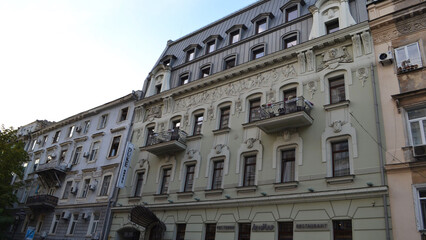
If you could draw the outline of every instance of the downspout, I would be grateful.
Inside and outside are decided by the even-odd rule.
[[[106,215],[103,228],[102,229],[102,233],[100,239],[107,240],[111,227],[112,214],[111,213],[111,206],[115,205],[117,201],[118,197],[119,188],[116,187],[119,179],[118,173],[117,176],[114,186],[114,190],[113,193],[108,202],[107,210],[106,211]],[[135,106],[134,107],[126,139],[125,144],[126,142],[125,146],[127,146],[127,142],[130,140],[133,123],[134,118]],[[123,151],[121,162],[119,164],[118,168],[117,168],[119,173],[123,162],[125,155]],[[133,99],[138,101],[140,97],[138,95],[138,99]]]
[[[382,187],[386,184],[386,180],[384,170],[385,162],[383,152],[383,151],[380,122],[379,117],[379,113],[378,98],[376,90],[376,84],[374,68],[374,64],[371,64],[372,85],[373,89],[374,108],[375,112],[376,129],[377,135],[377,142],[379,146],[379,159],[380,163],[381,183]],[[383,196],[384,212],[385,222],[386,240],[390,240],[390,229],[389,224],[387,195],[385,193]]]

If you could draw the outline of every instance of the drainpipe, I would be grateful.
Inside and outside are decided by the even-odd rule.
[[[107,240],[111,227],[112,214],[111,213],[111,206],[115,205],[117,201],[118,197],[119,188],[116,187],[119,179],[118,174],[117,177],[114,187],[113,193],[108,202],[108,206],[107,207],[105,220],[100,239]],[[135,106],[134,107],[129,127],[127,134],[126,141],[125,140],[126,145],[124,146],[127,146],[127,142],[130,140],[133,123],[134,118]],[[118,168],[118,172],[120,172],[121,167],[125,154],[123,153],[121,161],[119,164]],[[138,101],[140,97],[138,95],[137,99],[133,99]]]
[[[377,138],[377,142],[379,146],[379,158],[380,164],[381,182],[382,187],[386,184],[386,180],[384,170],[385,162],[383,152],[383,150],[381,132],[379,116],[379,113],[378,98],[376,90],[376,84],[374,68],[374,64],[371,64],[371,72],[372,80],[373,94],[374,104],[375,116],[376,126]],[[386,240],[390,240],[390,233],[389,220],[388,213],[387,196],[383,194],[384,212],[385,220]]]

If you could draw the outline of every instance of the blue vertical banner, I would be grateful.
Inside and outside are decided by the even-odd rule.
[[[35,231],[35,227],[28,227],[27,230],[25,237],[25,240],[32,240],[34,239]]]
[[[131,160],[134,149],[134,145],[130,142],[127,142],[124,158],[121,167],[119,177],[117,184],[117,187],[120,188],[124,188],[126,180],[128,174],[128,170],[130,165]]]

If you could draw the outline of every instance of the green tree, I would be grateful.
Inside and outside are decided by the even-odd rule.
[[[17,201],[16,196],[12,193],[18,186],[18,184],[11,184],[14,175],[22,179],[24,171],[23,165],[28,161],[28,155],[24,148],[25,143],[18,138],[16,131],[12,128],[6,128],[2,125],[0,129],[0,239],[4,238],[4,234],[10,224],[14,222],[14,217],[9,215],[6,209],[11,207],[13,203]]]

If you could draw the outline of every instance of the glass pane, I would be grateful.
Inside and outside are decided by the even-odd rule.
[[[422,144],[422,139],[420,130],[420,126],[419,122],[411,122],[410,127],[411,125],[411,131],[413,143],[413,145],[418,145]]]
[[[421,63],[421,59],[419,49],[417,43],[415,43],[407,46],[408,57],[410,60],[410,62],[412,65],[419,64]]]
[[[402,61],[406,60],[407,58],[407,56],[406,56],[404,47],[400,48],[399,48],[395,50],[396,59],[397,59],[398,66],[401,66]]]
[[[426,108],[421,108],[423,109],[417,109],[408,111],[408,117],[410,120],[418,118],[426,117]]]

